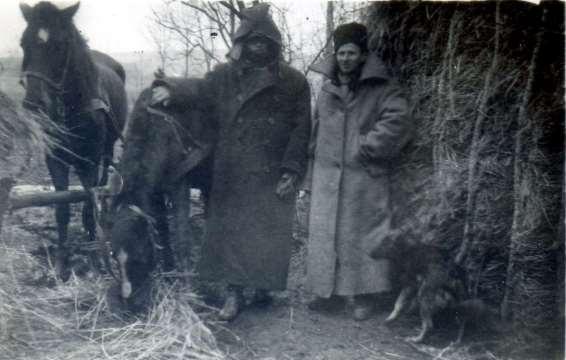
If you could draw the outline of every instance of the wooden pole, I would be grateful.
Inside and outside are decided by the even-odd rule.
[[[22,195],[9,197],[9,203],[8,210],[15,210],[28,207],[33,207],[46,206],[64,203],[75,203],[88,200],[90,196],[88,192],[83,190],[71,190],[67,191],[60,191]]]
[[[544,32],[544,24],[547,10],[543,9],[541,17],[540,28],[536,36],[536,41],[529,64],[527,81],[523,95],[517,118],[517,131],[515,135],[514,157],[513,184],[514,203],[513,210],[513,220],[511,228],[511,236],[506,275],[505,290],[501,306],[501,315],[504,320],[512,320],[513,313],[516,307],[513,306],[513,300],[517,296],[518,284],[521,280],[520,274],[522,274],[518,260],[521,256],[523,243],[529,241],[524,235],[528,233],[525,228],[525,219],[527,215],[527,210],[525,206],[527,196],[523,190],[524,184],[524,170],[525,164],[528,160],[525,157],[527,138],[532,133],[532,122],[529,117],[528,110],[533,91],[533,85],[537,72],[537,61],[543,38]],[[536,238],[530,241],[537,241]]]
[[[334,29],[334,1],[328,1],[326,11],[326,43],[324,49],[325,56],[330,56],[333,52],[333,45],[331,41]]]
[[[496,74],[499,62],[500,40],[500,2],[496,2],[495,7],[494,27],[495,27],[493,56],[490,67],[485,75],[484,86],[481,96],[474,127],[468,162],[466,210],[463,239],[455,259],[456,264],[462,264],[467,253],[475,233],[474,224],[474,216],[476,209],[477,185],[480,181],[480,176],[478,176],[478,163],[479,165],[481,147],[480,145],[483,123],[487,116],[489,99],[493,91],[493,79]]]

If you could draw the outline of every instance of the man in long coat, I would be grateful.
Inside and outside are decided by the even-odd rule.
[[[268,13],[268,6],[261,4],[244,10],[242,22],[233,39],[234,44],[228,55],[229,61],[207,74],[198,93],[185,88],[182,80],[169,79],[155,84],[155,101],[167,101],[172,106],[203,106],[215,111],[218,122],[218,137],[214,158],[212,187],[207,224],[207,237],[203,247],[199,270],[202,277],[216,280],[224,280],[229,284],[225,303],[218,317],[224,320],[232,320],[243,306],[242,291],[244,287],[255,288],[263,296],[269,290],[284,290],[286,285],[291,248],[292,228],[296,187],[306,171],[308,142],[310,135],[310,89],[304,76],[281,61],[281,34]]]
[[[315,308],[333,295],[354,297],[354,318],[362,320],[368,317],[373,309],[372,294],[387,292],[391,289],[390,276],[391,266],[387,260],[377,261],[370,258],[369,252],[389,231],[391,219],[390,192],[390,170],[395,164],[395,159],[410,137],[409,111],[407,102],[400,88],[389,76],[384,65],[374,56],[368,55],[366,27],[355,22],[337,27],[334,35],[335,55],[312,69],[323,74],[326,78],[317,101],[311,137],[311,174],[306,181],[312,191],[309,224],[309,233],[307,267],[307,288],[317,296],[311,307]]]

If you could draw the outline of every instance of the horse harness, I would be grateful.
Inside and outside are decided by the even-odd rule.
[[[64,84],[68,73],[71,55],[69,50],[67,52],[64,68],[60,80],[57,82],[40,72],[27,70],[22,72],[22,77],[30,77],[38,79],[44,84],[51,88],[54,93],[55,101],[55,111],[58,117],[62,119],[64,123],[68,118],[67,110],[63,100],[63,95],[67,92],[64,88]],[[96,96],[94,97],[77,112],[80,114],[85,113],[89,113],[101,110],[107,115],[114,129],[122,141],[124,140],[115,116],[111,108],[110,103],[109,96],[107,92],[103,90],[100,79],[99,78],[96,87]],[[40,107],[28,100],[23,100],[35,107]],[[21,82],[24,87],[25,85]]]

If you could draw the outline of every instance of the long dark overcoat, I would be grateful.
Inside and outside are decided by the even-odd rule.
[[[275,192],[278,181],[285,170],[295,173],[301,178],[305,173],[307,162],[307,151],[310,134],[310,91],[305,76],[281,62],[270,67],[242,69],[233,63],[221,65],[205,77],[200,94],[184,90],[182,80],[176,83],[168,82],[171,92],[171,103],[214,107],[219,125],[218,141],[214,155],[213,179],[207,224],[207,236],[203,246],[200,273],[202,277],[225,281],[232,284],[264,289],[278,290],[285,289],[290,256],[295,196],[285,200],[278,199]],[[203,93],[209,101],[203,101]]]
[[[311,184],[311,202],[307,265],[307,288],[316,295],[326,298],[333,294],[342,296],[376,293],[390,290],[390,264],[387,260],[377,261],[369,257],[369,252],[389,231],[391,219],[390,192],[390,171],[400,151],[410,138],[411,130],[408,104],[400,88],[388,75],[384,66],[377,58],[370,56],[363,67],[357,87],[353,92],[329,79],[324,82],[316,106],[311,148],[314,158],[309,178],[306,182]],[[330,59],[315,69],[331,78],[335,72],[335,61]]]

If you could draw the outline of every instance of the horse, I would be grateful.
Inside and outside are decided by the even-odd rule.
[[[21,72],[22,84],[25,88],[23,107],[46,114],[63,130],[54,135],[59,145],[46,156],[46,164],[55,189],[60,192],[68,189],[70,168],[74,169],[86,191],[105,183],[109,165],[112,161],[114,144],[121,135],[127,115],[127,99],[125,89],[125,73],[123,67],[110,56],[90,49],[73,22],[73,18],[79,7],[79,2],[61,10],[49,2],[43,1],[32,7],[23,3],[19,6],[27,25],[21,37],[23,56]],[[58,204],[55,210],[58,235],[58,244],[55,256],[55,268],[58,277],[65,281],[69,275],[68,262],[70,256],[67,243],[70,209],[68,204]],[[90,241],[96,240],[93,201],[86,201],[82,213],[82,221]],[[91,262],[97,263],[97,256],[91,256]]]
[[[144,309],[149,299],[148,292],[151,288],[150,275],[158,263],[158,259],[162,260],[164,272],[176,269],[186,274],[191,268],[191,248],[194,237],[189,221],[191,201],[190,188],[200,189],[206,205],[210,188],[212,155],[217,130],[211,114],[203,109],[182,110],[151,104],[151,89],[145,89],[140,95],[131,113],[121,161],[118,166],[118,172],[121,176],[122,190],[112,201],[110,208],[110,223],[104,221],[114,256],[118,264],[120,287],[114,291],[120,295],[121,303],[127,305],[129,310],[136,312]],[[186,79],[187,86],[194,86],[197,90],[200,79]],[[174,236],[171,243],[169,231],[169,219],[171,219]]]

